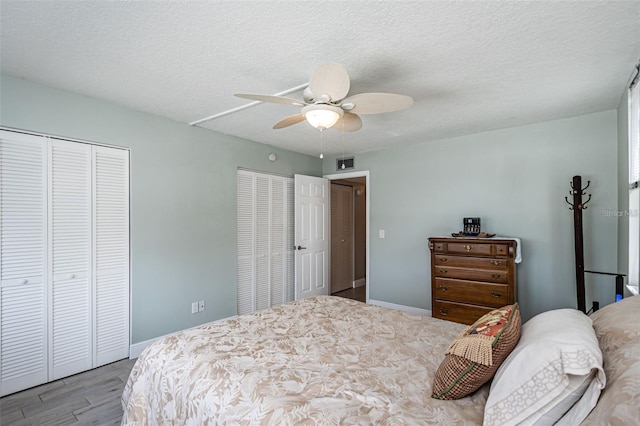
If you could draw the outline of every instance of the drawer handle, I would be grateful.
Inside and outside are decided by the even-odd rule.
[[[445,273],[449,272],[445,269],[440,269],[439,272],[443,274],[447,274]]]
[[[449,315],[448,314],[448,311],[446,310],[440,309],[439,311],[440,315],[445,316]]]
[[[490,262],[492,263],[492,264],[496,266],[499,266],[501,263],[501,261],[494,260]]]
[[[471,245],[465,245],[464,248],[465,248],[468,253],[473,247],[472,245]]]
[[[439,289],[442,291],[447,291],[448,289],[448,287],[446,286],[441,286],[443,285],[439,286]]]
[[[441,259],[440,257],[440,261],[443,263],[446,263],[448,260],[448,258],[443,257]]]
[[[502,276],[499,274],[491,274],[491,277],[494,279],[498,279]]]
[[[496,298],[500,298],[502,295],[502,293],[498,292],[494,292],[496,291],[492,292],[491,291],[491,295]]]

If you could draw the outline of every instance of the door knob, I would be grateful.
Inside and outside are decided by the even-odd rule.
[[[294,248],[298,250],[304,250],[308,248],[298,245],[298,246]]]

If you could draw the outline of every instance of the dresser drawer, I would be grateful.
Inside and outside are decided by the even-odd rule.
[[[433,290],[435,299],[453,301],[486,306],[497,308],[510,304],[509,291],[508,285],[494,284],[439,278],[435,278],[435,283]]]
[[[441,266],[462,267],[478,269],[501,270],[507,270],[509,261],[506,259],[478,258],[457,256],[453,255],[439,254],[434,256],[434,265]]]
[[[432,317],[447,320],[469,325],[473,324],[479,318],[493,309],[477,306],[458,303],[440,301],[436,301],[433,308]]]
[[[446,253],[446,243],[442,242],[433,242],[432,246],[431,247],[432,252],[436,253]]]
[[[449,242],[447,245],[447,249],[448,253],[456,254],[473,255],[492,255],[492,244],[483,243],[459,242]]]
[[[506,244],[494,244],[493,246],[494,250],[494,254],[497,256],[508,256],[509,254],[509,246]]]
[[[508,275],[507,271],[474,269],[443,266],[436,266],[434,269],[434,277],[454,278],[478,281],[497,283],[508,283]]]

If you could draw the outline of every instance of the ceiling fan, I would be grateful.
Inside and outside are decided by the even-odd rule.
[[[376,114],[401,110],[409,107],[413,104],[413,100],[410,96],[388,93],[364,93],[347,96],[350,88],[350,79],[346,70],[342,65],[335,63],[326,63],[318,68],[311,77],[308,87],[303,91],[303,100],[280,96],[255,94],[234,94],[238,97],[265,102],[293,105],[302,107],[301,113],[287,117],[275,124],[272,128],[277,129],[284,128],[306,120],[310,124],[321,131],[333,127],[350,132],[359,130],[362,126],[361,114]]]

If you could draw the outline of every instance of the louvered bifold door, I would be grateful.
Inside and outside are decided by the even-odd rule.
[[[238,298],[238,315],[245,314],[294,300],[294,236],[293,179],[248,171],[238,170],[237,175],[237,272]]]
[[[270,229],[271,225],[270,176],[265,174],[258,173],[256,176],[256,225],[255,248],[256,258],[255,262],[256,274],[256,310],[262,310],[271,306],[270,293],[270,269],[271,243],[270,239],[271,235]]]
[[[4,395],[42,383],[47,381],[47,290],[46,286],[47,232],[47,153],[46,138],[0,131],[0,336],[0,394]]]
[[[49,324],[50,339],[49,356],[49,379],[54,380],[92,368],[92,297],[91,270],[92,249],[91,238],[92,228],[91,216],[91,146],[86,144],[57,140],[52,140],[50,145],[49,178],[50,185],[49,202],[49,229],[51,293],[50,304],[51,320]]]
[[[284,177],[277,177],[275,176],[271,178],[271,224],[270,228],[271,236],[271,246],[270,269],[271,277],[270,282],[271,302],[271,306],[276,306],[287,302],[287,232],[287,203],[286,180]]]
[[[286,261],[286,278],[287,288],[286,301],[291,303],[295,298],[295,248],[294,250],[295,222],[294,195],[295,184],[293,178],[287,178],[285,182],[286,188],[286,211],[287,221],[286,242],[285,244],[287,256]]]
[[[237,173],[237,300],[237,311],[238,315],[246,314],[255,311],[255,250],[254,246],[255,242],[255,177],[253,172],[239,170]]]
[[[129,348],[129,151],[112,148],[94,146],[93,180],[94,190],[93,198],[94,214],[94,285],[95,303],[94,322],[95,332],[94,367],[128,357]]]

